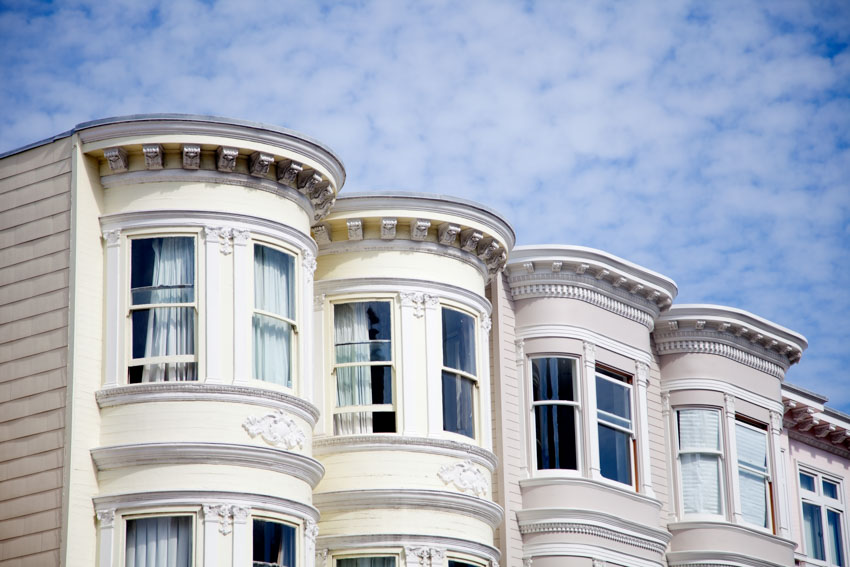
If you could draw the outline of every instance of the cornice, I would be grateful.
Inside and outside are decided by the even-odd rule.
[[[780,361],[776,355],[745,344],[736,343],[734,339],[720,336],[711,336],[707,333],[698,333],[678,332],[659,334],[657,330],[653,337],[658,355],[683,354],[709,354],[722,356],[740,364],[753,368],[782,380],[788,367],[787,363]]]
[[[110,509],[130,511],[137,509],[171,506],[192,506],[199,507],[205,504],[229,503],[281,513],[316,522],[320,516],[316,508],[308,504],[292,500],[260,494],[242,492],[179,490],[175,491],[154,491],[135,493],[122,493],[97,496],[92,499],[96,512]]]
[[[139,403],[180,402],[190,401],[242,403],[283,410],[304,420],[313,428],[320,417],[320,410],[309,402],[286,393],[244,386],[182,382],[165,382],[128,385],[100,390],[96,392],[96,398],[100,408]]]
[[[372,489],[370,490],[357,490],[314,493],[313,502],[323,513],[383,508],[420,510],[425,509],[465,515],[484,522],[494,529],[501,523],[503,515],[502,508],[491,501],[459,493],[417,489]]]
[[[102,471],[135,466],[153,466],[194,464],[229,465],[269,470],[294,477],[307,483],[314,489],[324,475],[324,467],[315,459],[296,453],[279,449],[236,444],[176,442],[174,443],[153,443],[97,447],[90,451],[98,471]]]
[[[337,453],[371,451],[406,451],[433,454],[461,459],[468,459],[484,467],[492,473],[498,465],[498,460],[495,454],[483,448],[451,440],[406,436],[373,434],[369,435],[325,437],[314,439],[313,444],[313,454],[317,456]]]
[[[845,459],[850,459],[850,450],[847,448],[846,441],[839,444],[825,440],[827,439],[817,437],[810,432],[806,433],[798,431],[794,428],[796,425],[793,421],[785,420],[784,425],[790,438],[794,440],[825,451],[841,457]],[[844,432],[837,432],[841,434]]]
[[[439,536],[396,534],[367,534],[369,535],[331,536],[319,536],[317,540],[317,548],[324,548],[330,551],[345,550],[354,550],[364,548],[397,547],[433,547],[444,548],[451,552],[464,553],[495,562],[499,561],[501,554],[497,548],[469,540]]]

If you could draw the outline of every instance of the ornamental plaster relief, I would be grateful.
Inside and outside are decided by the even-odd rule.
[[[489,488],[488,481],[484,475],[470,459],[465,461],[451,465],[444,465],[439,471],[438,475],[445,485],[453,484],[456,488],[462,492],[469,492],[479,497],[483,497],[487,495]]]
[[[298,426],[294,420],[281,410],[260,417],[250,416],[244,421],[243,427],[252,438],[259,436],[267,443],[273,446],[290,450],[297,449],[303,449],[306,438],[305,434]]]
[[[233,526],[234,518],[238,518],[239,523],[244,523],[248,516],[248,508],[240,506],[225,504],[206,504],[202,505],[205,523],[213,522],[217,522],[219,526],[218,530],[221,535],[227,535],[231,533]]]

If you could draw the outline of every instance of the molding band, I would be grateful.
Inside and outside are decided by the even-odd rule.
[[[653,357],[652,353],[621,342],[596,332],[584,328],[561,324],[537,324],[533,325],[517,326],[515,335],[517,340],[526,340],[538,338],[564,338],[575,339],[591,343],[597,346],[651,366],[653,362]],[[531,355],[535,353],[529,353],[526,345],[524,354]]]
[[[768,374],[777,378],[783,379],[787,367],[765,359],[765,354],[757,354],[744,350],[741,346],[729,344],[709,337],[688,339],[679,338],[681,334],[661,334],[655,336],[656,349],[660,355],[693,353],[718,355]]]
[[[445,548],[451,552],[464,553],[495,562],[499,561],[501,554],[497,548],[474,541],[440,536],[429,536],[398,534],[370,534],[368,535],[334,536],[319,536],[317,540],[317,548],[325,548],[332,552],[364,548],[395,547],[436,547]]]
[[[744,389],[734,384],[715,378],[694,377],[692,378],[683,378],[666,381],[662,381],[661,389],[663,393],[684,390],[706,390],[719,392],[731,395],[738,399],[744,400],[753,404],[781,414],[784,409],[782,403],[774,399],[768,398]]]

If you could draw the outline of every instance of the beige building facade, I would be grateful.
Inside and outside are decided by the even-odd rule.
[[[302,135],[270,126],[196,116],[156,115],[98,120],[0,158],[0,567],[28,565],[369,567],[616,566],[842,566],[846,564],[850,417],[828,407],[826,398],[784,382],[785,373],[808,346],[804,337],[750,313],[718,305],[677,305],[673,280],[602,251],[576,246],[515,246],[516,235],[502,215],[482,205],[447,196],[403,193],[341,193],[346,169],[331,149]]]

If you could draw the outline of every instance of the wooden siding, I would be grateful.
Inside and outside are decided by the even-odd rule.
[[[67,138],[10,156],[0,161],[0,567],[58,565],[61,529],[68,349],[69,281],[71,196],[71,139]]]

